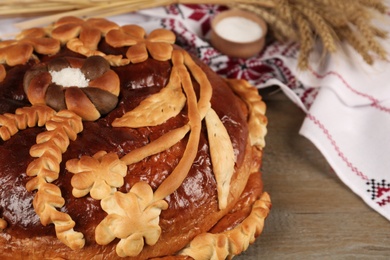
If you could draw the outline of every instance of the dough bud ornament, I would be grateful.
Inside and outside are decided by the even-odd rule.
[[[269,195],[264,192],[260,171],[266,128],[265,105],[255,88],[245,81],[222,79],[204,64],[174,44],[175,36],[170,30],[158,29],[147,34],[142,27],[135,25],[119,26],[105,19],[82,19],[74,17],[63,17],[49,28],[35,28],[23,31],[14,41],[0,42],[0,195],[0,241],[2,258],[125,259],[171,258],[176,259],[219,259],[230,258],[246,249],[261,232],[271,205]]]

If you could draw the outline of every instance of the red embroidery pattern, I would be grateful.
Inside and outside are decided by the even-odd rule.
[[[369,180],[369,178],[365,175],[354,165],[349,160],[338,145],[327,128],[313,115],[309,113],[308,112],[307,116],[312,122],[320,128],[330,142],[333,147],[337,153],[338,155],[347,166],[353,172],[364,180]]]
[[[301,100],[307,109],[311,109],[310,108],[318,94],[319,90],[318,88],[309,88],[303,94],[302,93]]]
[[[194,51],[193,51],[196,47],[197,35],[189,31],[183,24],[180,20],[174,19],[162,19],[162,27],[172,30],[175,33],[176,37],[176,43],[188,51],[192,53],[194,53]]]
[[[252,82],[259,83],[260,79],[264,73],[268,73],[272,71],[272,70],[269,66],[265,64],[260,60],[251,58],[253,59],[229,59],[227,63],[226,67],[216,72],[221,75],[223,75],[229,78],[245,79]]]
[[[287,44],[279,42],[274,42],[268,46],[266,51],[264,52],[267,53],[267,56],[271,56],[279,55],[284,57],[293,58],[297,58],[299,51],[299,47],[300,47],[298,43],[290,42],[292,43]]]
[[[186,18],[193,20],[198,21],[201,25],[202,36],[206,35],[210,30],[211,26],[210,22],[213,16],[218,13],[222,11],[227,9],[227,8],[223,6],[213,5],[206,5],[208,4],[203,5],[189,4],[185,6],[191,9],[193,9],[193,13]]]
[[[386,183],[385,179],[379,182],[374,179],[369,180],[366,184],[372,188],[366,191],[371,193],[371,199],[376,201],[377,204],[382,207],[383,206],[390,203],[390,183]]]
[[[173,5],[169,5],[165,6],[166,13],[171,15],[175,15],[183,17],[181,10],[182,9],[180,9],[178,4],[171,4]]]
[[[313,75],[319,79],[322,79],[329,76],[334,76],[340,79],[344,86],[350,90],[353,93],[360,96],[365,98],[371,101],[371,106],[381,111],[388,113],[390,113],[390,108],[381,105],[379,100],[368,94],[359,91],[353,88],[343,77],[343,76],[336,72],[332,71],[327,72],[323,75],[321,75],[313,69],[309,67],[309,70]]]
[[[372,103],[371,106],[383,112],[390,113],[390,108],[383,106],[378,103]]]

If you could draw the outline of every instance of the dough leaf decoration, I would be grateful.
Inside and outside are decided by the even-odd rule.
[[[186,98],[181,89],[181,82],[177,70],[174,66],[172,70],[169,82],[161,91],[145,99],[134,109],[126,113],[120,118],[115,119],[112,125],[115,127],[129,127],[136,128],[148,126],[154,126],[159,125],[165,122],[169,119],[179,114],[186,102]]]
[[[212,163],[213,170],[217,183],[218,200],[220,209],[226,208],[228,201],[229,192],[230,188],[230,184],[231,178],[234,172],[234,168],[236,159],[234,153],[233,146],[228,133],[226,129],[217,114],[213,109],[210,109],[207,114],[205,118],[207,128],[211,159]]]
[[[211,105],[210,101],[212,96],[212,87],[210,82],[207,76],[203,70],[197,65],[188,52],[183,51],[181,53],[183,57],[183,60],[181,61],[186,67],[189,72],[194,78],[198,83],[200,87],[200,93],[198,103],[198,111],[201,118],[203,120],[208,110],[210,109]]]

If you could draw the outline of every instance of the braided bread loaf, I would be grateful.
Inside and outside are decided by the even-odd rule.
[[[184,259],[224,259],[239,254],[249,246],[261,232],[271,205],[269,195],[264,192],[260,171],[266,128],[265,105],[256,89],[243,80],[222,79],[203,63],[174,44],[176,36],[170,31],[158,29],[148,34],[138,25],[119,26],[105,19],[84,20],[74,17],[64,17],[48,29],[37,28],[24,31],[13,41],[0,43],[0,206],[0,258],[45,259],[57,258],[68,259],[146,259],[153,258]]]

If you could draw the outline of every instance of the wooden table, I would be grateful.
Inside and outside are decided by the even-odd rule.
[[[263,233],[249,249],[241,255],[234,258],[239,260],[270,259],[390,259],[390,222],[367,206],[364,202],[339,180],[337,176],[322,155],[309,140],[299,135],[299,130],[305,115],[297,106],[287,99],[281,91],[275,94],[267,90],[260,90],[267,105],[267,115],[269,120],[265,151],[262,168],[265,190],[270,193],[272,202],[271,212],[266,221]]]

